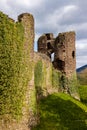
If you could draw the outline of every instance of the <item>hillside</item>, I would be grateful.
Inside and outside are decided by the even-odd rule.
[[[87,85],[87,65],[86,65],[84,66],[83,66],[77,69],[77,77],[79,81],[80,84],[83,85]]]
[[[81,85],[83,86],[79,86],[79,90],[81,102],[84,103],[87,107],[87,85]]]
[[[46,98],[40,101],[39,107],[40,115],[40,124],[35,128],[32,130],[87,130],[87,106],[82,104],[82,103],[74,99],[68,95],[61,93],[57,94],[54,94],[50,95]],[[86,100],[87,102],[87,97]]]
[[[81,67],[76,70],[77,72],[78,73],[84,71],[86,68],[87,70],[87,65],[85,65]]]

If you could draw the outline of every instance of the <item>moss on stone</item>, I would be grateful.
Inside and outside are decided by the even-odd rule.
[[[78,97],[80,96],[78,95],[79,94],[78,87],[79,85],[77,81],[76,73],[72,74],[72,75],[68,81],[69,90],[71,95],[73,95],[73,98],[76,93]],[[73,95],[74,94],[74,95]]]
[[[36,89],[36,92],[40,95],[42,95],[42,90],[43,76],[43,72],[42,68],[43,70],[43,65],[41,60],[39,60],[36,64],[35,66],[34,73],[35,74],[34,81]]]
[[[52,86],[58,89],[59,89],[60,85],[60,77],[61,73],[57,70],[53,68],[52,71]]]
[[[24,42],[25,42],[24,33],[24,28],[21,22],[18,22],[16,23],[12,21],[5,15],[1,12],[0,13],[0,69],[1,67],[0,74],[0,83],[1,81],[0,90],[0,114],[2,118],[2,115],[9,114],[14,118],[19,119],[22,117],[22,109],[24,105],[24,101],[26,93],[28,83],[30,80],[32,76],[33,64],[34,63],[30,62],[30,55],[29,57],[30,51],[30,46],[27,47],[27,51],[26,52]],[[30,45],[32,41],[30,41],[29,46]]]

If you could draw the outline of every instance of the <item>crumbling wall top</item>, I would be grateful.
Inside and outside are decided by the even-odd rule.
[[[30,17],[34,20],[33,15],[29,13],[23,13],[18,16],[18,21],[21,22],[23,18]]]

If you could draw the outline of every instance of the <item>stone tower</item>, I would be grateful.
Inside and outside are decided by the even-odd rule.
[[[51,55],[54,51],[54,38],[52,33],[48,33],[43,35],[38,39],[38,52],[39,52],[43,53],[47,55],[51,58]]]
[[[34,19],[32,15],[28,13],[24,13],[18,16],[18,21],[21,22],[24,28],[24,42],[25,46],[24,44],[25,48],[23,49],[25,49],[27,53],[27,51],[29,52],[30,50],[30,56],[32,59],[34,52]],[[30,46],[29,50],[26,49],[28,49],[28,46]]]
[[[78,94],[77,91],[77,86],[76,69],[76,57],[75,40],[75,33],[74,31],[70,31],[70,32],[59,33],[59,34],[56,38],[50,37],[49,38],[50,34],[48,35],[46,34],[40,37],[38,41],[38,51],[42,53],[44,53],[50,57],[51,59],[51,54],[54,53],[54,61],[52,62],[55,69],[61,72],[60,78],[60,82],[61,90],[62,91],[69,94],[73,97],[79,100],[80,99]]]
[[[76,57],[75,53],[76,55],[75,44],[75,32],[73,31],[70,32],[60,33],[59,34],[56,38],[54,38],[52,33],[45,34],[41,36],[38,40],[38,52],[43,53],[47,55],[51,58],[51,54],[54,53],[54,59],[53,64],[55,68],[59,70],[66,75],[67,78],[71,76],[74,72],[75,74],[76,68]]]
[[[76,69],[76,57],[75,42],[75,32],[71,31],[73,32],[59,33],[59,34],[57,38],[55,40],[55,51],[54,60],[54,64],[55,68],[56,68],[62,72],[65,73],[66,76],[69,77],[74,73],[75,73]]]

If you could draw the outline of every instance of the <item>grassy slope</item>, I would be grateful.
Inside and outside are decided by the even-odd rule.
[[[50,95],[46,98],[42,100],[41,101],[39,106],[37,107],[39,107],[40,115],[40,124],[35,128],[32,130],[87,130],[87,106],[82,104],[82,103],[74,99],[68,95],[61,93],[57,94],[54,94]]]
[[[79,87],[80,99],[81,97],[81,102],[87,106],[87,85],[82,85]]]
[[[77,77],[79,81],[79,83],[83,85],[87,85],[87,68],[81,71],[82,72],[77,73]]]

